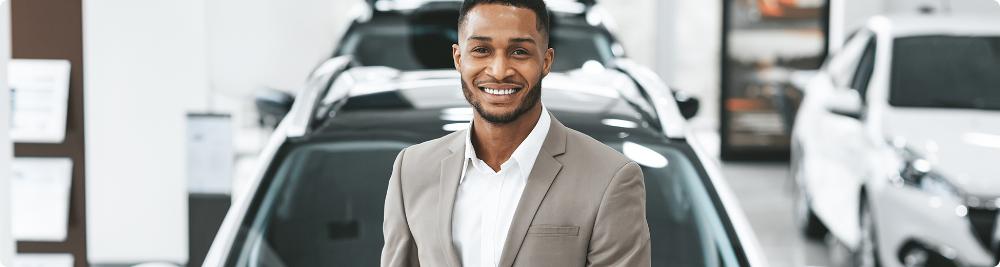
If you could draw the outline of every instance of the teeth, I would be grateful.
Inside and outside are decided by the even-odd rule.
[[[485,91],[490,94],[497,95],[506,95],[511,94],[515,92],[515,89],[500,89],[484,88],[484,92]]]

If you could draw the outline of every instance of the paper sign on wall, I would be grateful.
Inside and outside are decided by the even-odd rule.
[[[13,175],[11,180],[12,226],[12,234],[16,240],[25,241],[41,241],[60,242],[66,239],[68,223],[72,169],[72,160],[68,158],[15,158],[11,165]]]
[[[37,253],[23,253],[15,255],[13,267],[72,267],[74,263],[74,258],[72,254],[56,253],[49,254]]]
[[[70,77],[70,62],[66,60],[12,59],[8,67],[8,85],[11,91],[11,105],[12,109],[10,131],[11,137],[14,142],[29,143],[61,143],[65,136]]]
[[[233,170],[235,162],[232,123],[229,115],[215,114],[189,114],[187,126],[187,165],[188,193],[227,194],[231,193]]]

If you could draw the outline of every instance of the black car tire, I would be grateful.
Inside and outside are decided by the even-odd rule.
[[[811,207],[807,195],[806,197],[805,189],[800,187],[797,192],[795,212],[796,222],[797,225],[804,236],[811,240],[822,240],[828,232],[828,230],[814,213]]]
[[[798,146],[793,146],[793,154],[799,155],[793,155],[790,166],[790,174],[796,185],[796,198],[794,204],[794,214],[797,226],[804,236],[811,240],[822,240],[828,232],[828,230],[814,213],[808,196],[806,192],[806,186],[801,175],[801,161],[798,157],[802,153],[796,153]]]

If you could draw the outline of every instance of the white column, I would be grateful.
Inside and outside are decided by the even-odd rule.
[[[7,64],[10,60],[11,54],[10,27],[10,1],[0,0],[0,197],[0,232],[0,266],[11,266],[13,262],[13,256],[15,252],[15,242],[11,233],[12,228],[10,211],[11,203],[10,180],[11,174],[12,146],[9,134],[10,102],[9,90],[7,86]]]
[[[656,70],[667,83],[675,89],[683,90],[699,98],[701,107],[697,116],[690,122],[689,126],[698,129],[713,129],[717,128],[718,108],[720,59],[722,2],[716,0],[704,1],[663,0],[657,2],[656,10],[659,14],[655,21],[657,38],[656,47]]]
[[[91,264],[127,264],[155,261],[162,261],[183,264],[188,261],[188,212],[185,165],[186,160],[185,139],[187,112],[205,110],[208,88],[205,17],[205,2],[200,0],[83,0],[83,7],[85,115],[87,232],[88,260]]]
[[[677,60],[676,56],[682,53],[676,53],[677,45],[676,44],[681,37],[677,33],[677,27],[679,18],[677,9],[679,5],[678,1],[674,0],[656,1],[656,8],[658,15],[655,19],[655,33],[656,39],[654,44],[656,60],[655,65],[655,70],[668,85],[672,85],[675,81],[675,68]]]

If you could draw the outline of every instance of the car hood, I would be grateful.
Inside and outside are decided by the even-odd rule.
[[[986,197],[1000,197],[1000,142],[1000,111],[964,109],[916,108],[900,108],[890,110],[885,118],[885,130],[889,138],[902,138],[910,149],[914,150],[932,163],[934,168],[960,189],[972,195]]]

